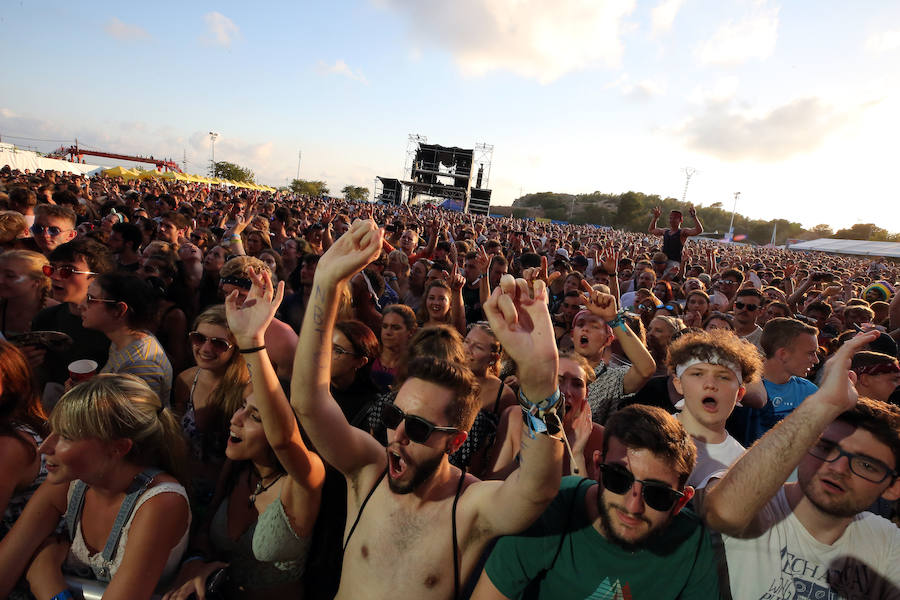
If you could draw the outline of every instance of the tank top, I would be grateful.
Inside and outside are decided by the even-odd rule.
[[[668,229],[664,231],[663,236],[662,252],[669,258],[667,259],[680,263],[682,259],[683,244],[680,229],[673,231]]]

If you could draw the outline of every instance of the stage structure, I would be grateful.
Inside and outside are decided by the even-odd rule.
[[[419,201],[449,202],[461,206],[463,211],[478,214],[489,214],[491,191],[489,184],[493,146],[481,142],[470,149],[429,144],[425,136],[410,134],[408,142],[403,181],[384,177],[376,177],[374,200],[398,204],[403,203],[412,204]]]

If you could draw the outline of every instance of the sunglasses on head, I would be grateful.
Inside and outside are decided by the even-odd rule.
[[[33,224],[30,229],[34,235],[42,235],[46,231],[51,237],[55,237],[61,234],[61,233],[71,231],[71,229],[62,229],[56,226],[47,226],[39,224]]]
[[[187,334],[192,345],[198,348],[209,342],[211,348],[218,354],[225,352],[234,346],[233,344],[226,339],[222,338],[206,336],[196,331],[194,331]]]
[[[412,441],[421,444],[425,444],[434,431],[445,433],[456,433],[460,430],[454,427],[445,427],[437,426],[422,417],[406,414],[394,404],[385,404],[382,409],[381,418],[382,422],[387,429],[395,430],[399,426],[401,422],[405,422],[405,431],[408,438]]]
[[[252,281],[248,278],[244,278],[232,276],[222,277],[220,281],[222,285],[229,284],[242,289],[249,290],[252,288]]]
[[[632,473],[621,466],[605,463],[598,466],[602,474],[601,481],[606,490],[618,495],[623,495],[632,489],[635,482],[641,483],[641,492],[643,500],[647,506],[657,511],[668,512],[684,494],[661,482],[647,481],[636,479]]]
[[[734,304],[736,308],[744,310],[745,308],[749,312],[753,312],[760,308],[760,305],[754,304],[747,304],[736,300]]]
[[[53,265],[51,264],[42,266],[42,271],[46,276],[50,277],[57,273],[61,279],[67,279],[74,274],[98,275],[98,273],[87,271],[76,270],[72,265]]]

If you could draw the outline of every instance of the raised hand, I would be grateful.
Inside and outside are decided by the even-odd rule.
[[[870,331],[858,334],[843,344],[833,356],[826,362],[821,385],[815,395],[820,402],[831,406],[840,412],[851,409],[856,403],[858,399],[858,394],[855,387],[856,375],[850,368],[853,355],[863,347],[876,339],[881,334],[877,331]]]
[[[655,218],[659,218],[661,214],[661,208],[657,206],[652,209],[652,213]]]
[[[548,299],[546,286],[542,280],[536,279],[530,285],[523,279],[515,279],[509,275],[504,275],[488,300],[484,303],[483,308],[491,327],[504,349],[519,367],[520,384],[526,397],[539,401],[550,396],[557,387],[557,377],[558,357],[553,328],[548,308]]]
[[[612,295],[592,290],[591,292],[581,295],[581,302],[591,313],[599,317],[605,321],[612,321],[616,316],[617,311],[616,300]]]
[[[347,232],[331,245],[327,252],[323,254],[317,266],[316,273],[317,278],[321,275],[322,281],[332,285],[341,282],[345,282],[372,262],[379,256],[382,246],[382,234],[375,223],[370,220],[355,220]]]
[[[273,286],[270,275],[265,271],[258,273],[250,268],[248,275],[252,282],[252,287],[246,299],[242,305],[238,305],[238,290],[234,290],[225,299],[226,316],[230,330],[235,337],[239,347],[249,347],[262,345],[265,333],[283,299],[284,289],[284,282],[279,282],[276,290]]]

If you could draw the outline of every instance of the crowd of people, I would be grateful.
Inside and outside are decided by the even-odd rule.
[[[887,260],[725,244],[699,238],[702,214],[671,211],[666,229],[654,209],[646,232],[465,214],[430,206],[384,205],[157,180],[128,181],[55,172],[23,173],[4,167],[0,177],[0,597],[63,600],[77,596],[78,581],[96,581],[108,598],[399,598],[900,598],[900,363],[900,266]]]

